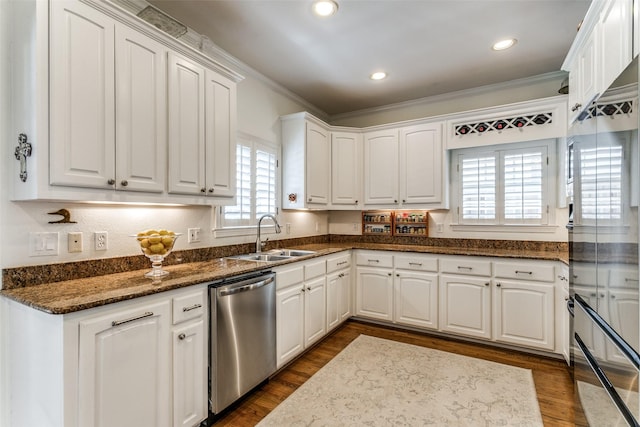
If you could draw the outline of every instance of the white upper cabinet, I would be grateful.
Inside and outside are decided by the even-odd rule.
[[[400,192],[402,206],[441,203],[446,196],[444,183],[447,182],[447,178],[443,173],[445,163],[441,134],[441,123],[418,125],[400,129]]]
[[[361,192],[362,172],[362,137],[359,133],[351,132],[331,132],[331,208],[336,210],[347,209],[359,209],[362,198]]]
[[[602,94],[605,90],[626,67],[632,61],[633,0],[605,0],[592,3],[582,23],[579,31],[563,64],[562,69],[569,72],[569,95],[568,112],[569,124],[580,118],[595,99]]]
[[[234,197],[236,192],[236,162],[235,137],[237,126],[236,83],[210,70],[206,70],[205,77],[205,131],[207,164],[206,171],[207,194],[220,197]]]
[[[329,129],[324,123],[307,113],[299,113],[281,118],[282,127],[283,171],[283,208],[288,209],[306,208],[327,209],[331,198],[331,141]]]
[[[82,3],[68,2],[51,2],[51,46],[50,69],[51,106],[50,147],[51,158],[50,181],[54,185],[107,188],[111,186],[115,177],[114,36],[115,24],[110,18]]]
[[[236,84],[240,76],[107,2],[69,0],[21,2],[9,10],[17,28],[12,34],[10,67],[14,82],[11,93],[11,102],[16,112],[12,115],[11,132],[17,136],[24,133],[32,148],[31,156],[24,161],[12,163],[12,200],[46,200],[210,204],[211,199],[202,195],[216,197],[216,204],[232,204],[235,190]]]
[[[364,133],[364,203],[368,205],[396,205],[399,200],[399,164],[398,129],[390,129]]]
[[[171,52],[168,59],[169,78],[168,92],[169,168],[169,192],[196,195],[206,195],[205,170],[206,159],[205,154],[205,69],[197,64]]]
[[[166,153],[167,149],[166,124],[166,50],[162,45],[127,27],[117,26],[116,31],[116,162],[115,188],[133,191],[144,191],[160,193],[164,191],[166,179]]]

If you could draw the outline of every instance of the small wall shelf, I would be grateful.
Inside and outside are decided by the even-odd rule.
[[[411,236],[428,237],[428,215],[427,211],[420,211],[409,210],[405,211],[362,211],[362,229],[363,235]]]

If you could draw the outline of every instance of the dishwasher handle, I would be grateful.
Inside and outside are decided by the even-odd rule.
[[[255,279],[250,279],[242,281],[241,282],[226,286],[224,286],[218,289],[218,295],[222,297],[249,291],[257,289],[272,283],[275,281],[275,275],[273,275],[261,281],[255,281]]]

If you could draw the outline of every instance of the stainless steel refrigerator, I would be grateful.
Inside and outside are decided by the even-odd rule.
[[[638,388],[640,362],[639,349],[640,339],[638,253],[638,205],[640,194],[640,178],[638,152],[638,62],[637,57],[607,91],[588,108],[579,121],[572,125],[567,140],[567,179],[571,203],[569,229],[570,271],[570,293],[569,308],[572,315],[572,361],[576,401],[575,423],[579,426],[616,426],[637,425],[640,420],[640,399]]]

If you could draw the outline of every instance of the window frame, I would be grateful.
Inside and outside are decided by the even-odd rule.
[[[250,212],[250,219],[235,221],[230,221],[225,219],[225,210],[228,206],[221,206],[215,210],[215,220],[214,237],[226,237],[254,235],[256,231],[258,218],[254,218],[256,214],[256,165],[255,161],[256,151],[260,149],[266,151],[275,156],[275,174],[274,179],[275,197],[273,210],[272,214],[279,215],[280,197],[280,146],[273,142],[242,132],[238,132],[235,147],[236,157],[238,145],[251,146],[251,184],[252,190]],[[263,234],[268,234],[275,233],[275,229],[274,225],[265,223],[262,227]],[[237,199],[240,188],[236,188],[236,195],[234,199],[234,204],[228,204],[233,207],[237,202]]]
[[[490,145],[451,150],[450,156],[451,184],[451,210],[453,218],[452,225],[453,230],[468,230],[482,232],[494,232],[500,229],[512,232],[519,229],[536,232],[554,232],[557,227],[554,212],[557,206],[556,198],[556,188],[558,180],[554,153],[556,152],[557,140],[553,138],[522,142]],[[537,148],[542,148],[546,153],[546,162],[543,158],[542,195],[542,218],[538,219],[509,220],[505,219],[504,175],[504,156],[511,154],[529,152]],[[495,156],[496,161],[495,206],[496,217],[492,219],[462,219],[462,179],[460,171],[461,158],[469,158],[482,155]]]

